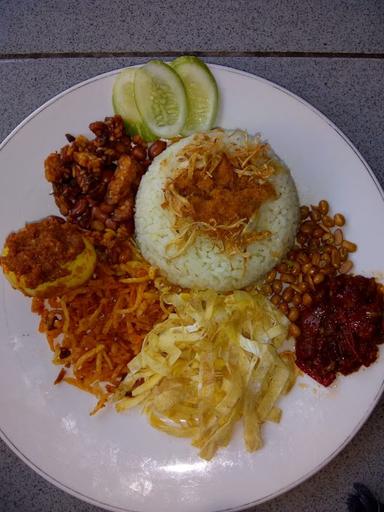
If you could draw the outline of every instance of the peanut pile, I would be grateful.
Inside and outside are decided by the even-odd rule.
[[[325,200],[321,200],[318,205],[304,206],[300,208],[301,221],[296,239],[295,246],[289,251],[284,259],[271,271],[267,275],[261,288],[262,292],[270,298],[271,302],[281,310],[291,320],[290,333],[294,338],[300,334],[300,328],[294,323],[298,320],[300,313],[300,307],[310,305],[313,299],[312,295],[317,285],[323,282],[326,276],[350,272],[354,265],[349,258],[350,254],[357,250],[356,244],[344,239],[342,228],[345,224],[345,217],[339,213],[330,216],[329,203]]]
[[[67,135],[68,144],[59,151],[49,155],[45,161],[45,177],[52,184],[55,201],[62,215],[82,228],[100,231],[107,229],[120,232],[123,237],[133,232],[133,214],[135,197],[141,178],[153,159],[165,149],[167,144],[159,139],[149,146],[137,135],[130,137],[126,132],[123,119],[116,115],[103,120],[91,123],[89,127],[96,137],[91,140],[83,135],[75,137]]]

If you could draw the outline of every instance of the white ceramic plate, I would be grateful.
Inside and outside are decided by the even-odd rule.
[[[210,511],[237,510],[269,499],[293,487],[318,470],[336,455],[356,433],[371,412],[383,389],[384,356],[371,367],[346,378],[339,378],[335,387],[322,389],[309,379],[303,379],[306,386],[298,386],[282,401],[283,417],[280,425],[270,424],[263,429],[265,445],[258,453],[245,453],[240,430],[228,448],[219,452],[212,462],[201,461],[187,440],[173,438],[152,429],[137,411],[117,416],[111,407],[91,419],[88,413],[94,403],[94,398],[67,385],[52,386],[58,370],[50,363],[51,354],[44,338],[37,333],[38,318],[30,313],[30,302],[8,285],[2,276],[0,282],[0,422],[1,436],[14,452],[41,475],[62,489],[93,504],[115,511]],[[384,242],[382,223],[384,216],[383,194],[372,172],[354,147],[332,123],[304,101],[276,85],[246,73],[219,66],[211,66],[221,90],[222,108],[217,124],[226,128],[243,128],[252,132],[261,131],[292,170],[303,203],[315,203],[324,197],[348,218],[346,236],[360,246],[355,258],[356,271],[368,276],[381,271]],[[43,178],[43,160],[49,153],[65,144],[64,133],[88,134],[88,123],[112,114],[111,91],[116,71],[94,78],[70,89],[49,101],[25,120],[4,142],[0,149],[0,241],[4,240],[7,234],[25,223],[56,212],[49,185]]]

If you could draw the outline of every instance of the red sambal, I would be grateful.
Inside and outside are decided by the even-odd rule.
[[[363,365],[367,367],[377,359],[378,353],[378,345],[384,342],[384,295],[381,287],[374,279],[342,274],[337,276],[330,277],[316,289],[316,294],[311,305],[304,307],[301,313],[299,325],[301,333],[296,340],[296,363],[298,367],[322,385],[329,386],[335,379],[338,372],[347,375],[356,371]]]

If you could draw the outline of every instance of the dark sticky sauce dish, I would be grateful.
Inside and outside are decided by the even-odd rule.
[[[378,358],[378,345],[384,342],[384,297],[382,287],[373,278],[369,279],[362,276],[344,275],[337,275],[326,279],[316,290],[312,304],[302,308],[299,325],[301,332],[296,341],[296,364],[303,371],[324,386],[328,386],[336,379],[337,373],[347,375],[356,371],[362,366],[369,366]]]

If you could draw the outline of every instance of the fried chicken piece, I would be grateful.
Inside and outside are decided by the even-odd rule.
[[[131,188],[137,189],[142,173],[142,169],[139,163],[128,155],[124,155],[119,159],[117,167],[113,177],[109,183],[106,195],[106,200],[107,204],[114,205],[118,204],[122,199],[131,194]]]

